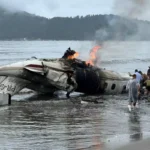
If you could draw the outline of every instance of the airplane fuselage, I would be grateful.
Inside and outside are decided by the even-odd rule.
[[[86,66],[83,61],[78,60],[56,59],[33,59],[24,61],[3,66],[0,67],[0,93],[9,93],[13,95],[17,93],[24,88],[28,88],[39,92],[46,93],[52,93],[58,90],[70,91],[72,92],[74,91],[89,94],[120,94],[126,91],[126,85],[130,78],[129,75],[124,75],[111,71],[91,66]],[[70,83],[68,79],[68,73],[72,73],[70,79],[74,84]]]

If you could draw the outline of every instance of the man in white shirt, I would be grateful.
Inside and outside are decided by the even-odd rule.
[[[141,74],[139,73],[137,69],[135,70],[136,78],[137,82],[140,84],[142,80],[143,79]]]
[[[135,73],[132,77],[133,77],[132,80],[129,81],[127,85],[127,88],[129,92],[129,105],[128,106],[130,112],[131,110],[132,105],[134,107],[135,107],[138,99],[138,93],[140,86],[141,85],[137,82],[136,75]]]

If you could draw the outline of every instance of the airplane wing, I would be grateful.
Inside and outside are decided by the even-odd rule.
[[[0,93],[8,93],[12,95],[16,94],[17,93],[22,89],[28,84],[29,84],[29,82],[22,79],[21,79],[14,77],[4,76],[0,76]]]

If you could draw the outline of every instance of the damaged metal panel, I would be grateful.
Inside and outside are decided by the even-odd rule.
[[[75,73],[75,79],[78,85],[77,89],[75,90],[78,92],[80,92],[92,94],[99,93],[103,93],[102,85],[103,81],[101,81],[99,74],[97,71],[98,70],[94,70],[89,68],[87,69],[77,69]]]

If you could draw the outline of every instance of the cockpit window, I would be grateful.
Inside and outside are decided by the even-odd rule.
[[[112,84],[112,85],[111,89],[114,90],[116,86],[116,84]]]
[[[124,85],[122,91],[122,93],[125,93],[126,91],[126,85]]]

